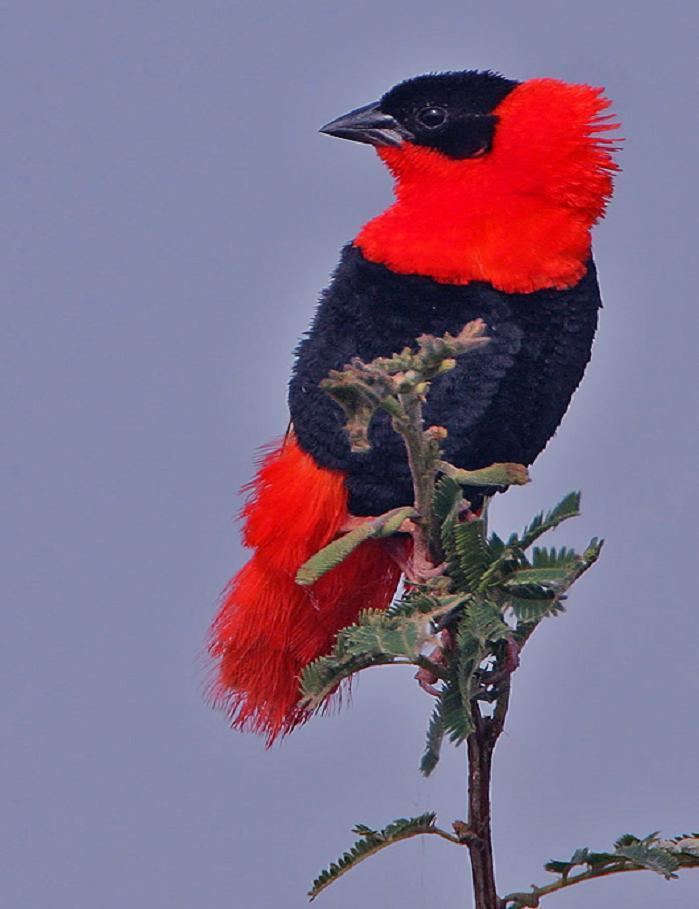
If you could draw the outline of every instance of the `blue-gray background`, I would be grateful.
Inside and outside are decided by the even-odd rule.
[[[309,725],[270,753],[254,738],[235,734],[203,704],[203,641],[219,592],[243,558],[234,521],[238,488],[251,474],[255,448],[286,428],[285,387],[292,351],[344,242],[390,199],[390,182],[370,149],[316,135],[319,124],[375,97],[399,79],[427,70],[491,66],[519,79],[542,75],[606,85],[625,124],[624,171],[608,218],[595,237],[606,305],[591,368],[560,433],[536,465],[533,485],[497,501],[496,523],[507,530],[578,485],[584,490],[584,517],[558,533],[558,543],[605,535],[605,557],[574,593],[568,615],[546,623],[526,653],[495,767],[495,835],[502,892],[547,879],[540,865],[584,845],[602,848],[624,831],[674,833],[699,828],[697,698],[699,618],[696,601],[697,119],[696,9],[689,1],[668,4],[379,0],[281,2],[22,2],[0,2],[2,121],[2,561],[2,826],[0,902],[9,909],[164,909],[301,907],[312,875],[350,843],[350,826],[435,808],[445,824],[464,814],[464,755],[449,751],[432,781],[415,772],[430,704],[406,672],[379,670],[360,680],[351,711]],[[441,843],[413,841],[370,861],[322,897],[322,906],[448,907],[465,904],[466,854]],[[698,901],[699,875],[671,883],[640,873],[550,897],[551,907],[686,907]]]

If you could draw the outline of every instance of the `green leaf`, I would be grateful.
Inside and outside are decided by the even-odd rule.
[[[386,537],[396,533],[406,519],[416,517],[417,513],[413,507],[400,507],[367,521],[363,524],[333,541],[314,555],[299,568],[296,577],[296,583],[302,586],[309,586],[345,559],[360,545],[368,539]]]
[[[531,563],[533,567],[537,568],[556,567],[561,567],[577,563],[579,559],[575,551],[569,548],[563,547],[559,549],[554,548],[538,547],[534,547],[532,551]]]
[[[589,867],[595,869],[608,865],[608,864],[618,862],[618,858],[615,854],[606,852],[594,852],[588,851],[587,854],[586,862]]]
[[[660,840],[657,833],[652,833],[642,839],[627,833],[616,840],[614,852],[592,852],[587,849],[577,849],[569,861],[548,861],[545,866],[546,870],[560,876],[559,880],[541,887],[533,886],[529,893],[512,892],[503,898],[503,907],[510,909],[521,909],[526,906],[539,906],[543,896],[580,883],[612,874],[646,869],[654,871],[668,880],[677,877],[675,873],[679,868],[699,868],[699,855],[684,854],[676,848],[676,844],[686,838],[679,837],[672,840]],[[571,871],[580,866],[588,867],[571,876]]]
[[[452,609],[451,598],[432,613],[415,610],[407,614],[391,613],[381,610],[367,610],[361,613],[356,623],[341,629],[338,633],[333,651],[329,654],[320,657],[305,667],[301,676],[300,684],[305,706],[312,710],[318,709],[328,695],[334,691],[341,682],[357,672],[370,667],[393,663],[397,659],[418,665],[418,659],[425,644],[431,637],[431,623]]]
[[[604,539],[593,538],[580,558],[584,565],[583,571],[590,567],[596,562],[600,554],[604,544]]]
[[[567,862],[558,860],[552,860],[545,863],[544,868],[546,871],[563,876],[567,876],[574,866],[571,862]]]
[[[443,557],[452,552],[453,540],[453,530],[464,502],[462,490],[458,483],[445,476],[441,476],[435,486],[432,503],[431,539],[430,544],[434,552],[439,554]]]
[[[580,514],[580,492],[572,492],[547,513],[539,513],[524,530],[519,538],[514,537],[515,542],[524,550],[533,544],[541,535],[554,528],[564,521]]]
[[[603,541],[593,539],[581,557],[569,548],[554,549],[534,548],[532,558],[534,565],[529,565],[524,557],[519,566],[509,558],[509,554],[518,552],[511,540],[502,556],[492,564],[491,568],[483,580],[481,586],[488,586],[493,595],[501,596],[505,604],[511,607],[519,621],[529,628],[525,636],[531,633],[536,624],[543,618],[563,611],[562,601],[566,592],[572,585],[597,559],[601,550]]]
[[[667,879],[675,878],[674,871],[680,866],[677,858],[665,850],[640,843],[620,847],[616,851],[616,855],[627,859],[639,866],[653,871]]]
[[[470,712],[470,704],[463,701],[458,677],[452,677],[445,685],[441,694],[442,708],[442,717],[445,733],[447,733],[451,742],[455,744],[460,744],[470,735],[474,728]]]
[[[455,508],[459,506],[463,500],[463,495],[459,484],[444,474],[440,477],[435,486],[432,503],[432,513],[435,520],[435,524],[441,526],[447,518],[451,515]]]
[[[617,849],[631,845],[636,844],[641,842],[640,838],[628,833],[624,834],[617,839],[614,844],[615,849]]]
[[[443,716],[443,702],[440,696],[434,709],[428,726],[427,735],[426,748],[421,761],[420,770],[425,777],[429,776],[438,764],[442,744],[445,732],[445,728]]]
[[[468,592],[470,588],[461,570],[458,556],[455,545],[455,530],[460,525],[455,513],[446,519],[442,525],[440,531],[440,549],[444,560],[447,564],[447,573],[453,584],[455,590]]]
[[[519,569],[502,581],[502,586],[506,588],[525,587],[530,585],[555,588],[562,582],[568,579],[571,574],[571,565],[568,563],[562,567],[536,567]]]
[[[341,656],[349,655],[356,656],[371,653],[395,657],[399,656],[416,657],[424,643],[427,636],[424,619],[414,621],[402,616],[389,616],[382,612],[367,611],[362,613],[357,623],[341,630],[337,636],[336,653]]]
[[[699,834],[694,833],[692,834],[685,834],[675,838],[667,848],[673,853],[680,854],[684,856],[690,856],[696,859],[699,865]]]
[[[508,462],[496,463],[484,468],[473,470],[459,469],[444,461],[438,461],[437,466],[443,473],[461,485],[476,487],[506,487],[512,485],[526,485],[530,480],[528,472],[524,465]]]
[[[469,609],[462,622],[463,629],[484,647],[490,643],[496,643],[507,638],[511,631],[508,625],[504,622],[500,608],[490,600],[482,599],[477,599]]]
[[[514,594],[510,594],[507,599],[507,603],[512,609],[518,620],[526,625],[532,623],[536,623],[546,616],[553,615],[562,611],[562,607],[556,597],[540,598],[533,598],[518,596]]]
[[[488,544],[490,549],[491,557],[496,559],[501,557],[505,549],[505,543],[496,533],[492,533],[489,539]]]
[[[302,704],[309,710],[316,710],[321,707],[327,697],[334,692],[341,683],[358,672],[372,667],[389,664],[394,661],[394,657],[371,653],[360,656],[347,656],[339,658],[333,654],[319,657],[304,668],[300,680],[300,688],[303,699]]]
[[[521,550],[509,543],[505,545],[497,535],[492,534],[488,544],[488,549],[491,561],[489,567],[483,574],[479,583],[479,590],[485,591],[498,585],[502,580],[521,568],[531,568],[529,561]]]
[[[476,590],[480,581],[491,562],[491,555],[485,537],[485,526],[483,520],[475,520],[470,522],[457,525],[453,530],[454,547],[458,560],[459,567],[463,578],[464,588],[463,592],[470,592]]]
[[[311,901],[336,880],[360,862],[394,843],[416,836],[435,832],[436,815],[430,812],[416,817],[399,819],[377,831],[364,825],[357,825],[353,830],[362,836],[356,843],[335,862],[334,862],[315,879],[308,895]]]
[[[442,615],[462,603],[465,598],[457,595],[443,595],[437,596],[419,588],[415,588],[410,590],[389,606],[384,615],[391,617],[414,617],[418,615],[427,615],[431,614]]]
[[[471,712],[473,699],[477,696],[480,685],[477,674],[483,660],[493,652],[494,645],[508,637],[511,630],[503,620],[498,606],[488,600],[474,599],[467,607],[458,625],[455,646],[448,664],[449,677],[441,692],[441,719],[445,732],[453,743],[458,744],[465,740],[474,729]]]

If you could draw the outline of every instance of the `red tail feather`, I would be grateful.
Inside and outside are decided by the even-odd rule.
[[[383,544],[377,541],[364,542],[352,555],[309,588],[297,586],[294,579],[300,565],[335,537],[347,516],[347,496],[342,472],[319,468],[292,438],[266,457],[251,487],[253,494],[243,513],[246,520],[244,540],[256,552],[231,582],[212,628],[210,652],[217,662],[217,674],[212,700],[226,709],[235,727],[266,734],[268,744],[307,719],[307,712],[299,707],[299,676],[305,665],[331,649],[337,630],[355,621],[361,609],[388,607],[401,573]]]

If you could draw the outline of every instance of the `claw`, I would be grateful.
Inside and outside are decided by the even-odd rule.
[[[418,682],[420,688],[427,693],[435,697],[440,696],[440,691],[436,688],[434,683],[438,681],[437,676],[436,676],[428,670],[420,668],[414,677]]]
[[[417,552],[417,547],[408,548],[405,537],[395,536],[385,541],[394,560],[404,575],[408,583],[423,584],[427,581],[442,575],[446,569],[446,563],[435,565],[424,555]],[[348,515],[339,529],[339,533],[348,533],[361,527],[376,519],[372,516],[360,516]],[[417,526],[412,519],[408,518],[403,521],[399,529],[399,533],[415,538]]]
[[[447,661],[446,653],[453,647],[453,638],[451,634],[448,630],[444,630],[437,636],[441,639],[442,643],[431,651],[426,657],[433,663],[440,666],[446,665]],[[418,682],[420,688],[435,697],[440,696],[441,692],[434,686],[439,680],[437,676],[428,669],[424,668],[420,668],[414,677]]]

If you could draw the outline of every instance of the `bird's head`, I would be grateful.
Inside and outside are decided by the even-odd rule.
[[[404,148],[405,144],[431,149],[455,161],[482,156],[491,150],[498,119],[493,110],[519,83],[490,72],[467,71],[463,72],[420,76],[401,83],[390,90],[379,101],[366,105],[336,119],[321,128],[322,133],[371,144],[379,148]]]
[[[589,254],[589,229],[603,213],[612,188],[614,140],[599,135],[618,126],[606,112],[610,104],[599,88],[551,79],[536,79],[519,82],[488,71],[462,71],[418,76],[394,86],[380,100],[357,109],[323,126],[320,132],[373,145],[396,179],[397,204],[366,226],[355,241],[372,260],[386,262],[399,271],[412,271],[451,281],[488,280],[513,289],[567,285],[584,271],[582,263]],[[517,233],[537,262],[511,266],[523,276],[501,277],[502,263],[516,254],[508,249]],[[540,261],[565,258],[567,264],[540,274]]]

